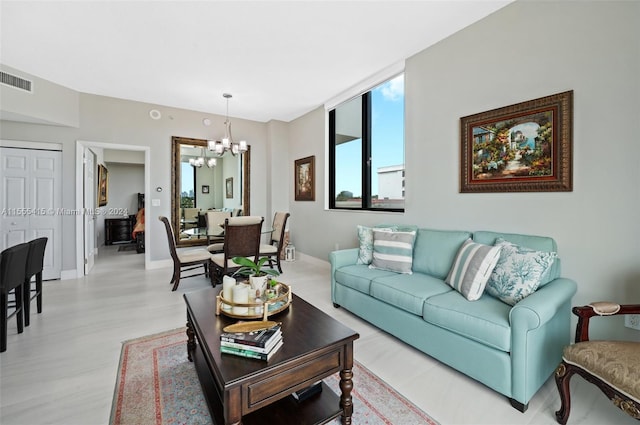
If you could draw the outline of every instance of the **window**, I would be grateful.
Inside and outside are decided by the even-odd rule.
[[[189,162],[181,162],[181,180],[180,203],[180,208],[189,208],[196,207],[195,198],[195,190],[196,184],[194,167],[189,164]]]
[[[336,107],[329,111],[330,153],[330,209],[355,209],[397,211],[404,211],[404,75],[401,74],[363,94]]]

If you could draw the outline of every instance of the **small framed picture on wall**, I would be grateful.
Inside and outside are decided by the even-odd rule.
[[[226,198],[228,199],[232,199],[233,197],[233,177],[230,177],[226,179]]]
[[[205,194],[209,194],[210,192],[210,186],[208,185],[202,185],[202,193]]]
[[[294,177],[295,187],[295,201],[315,201],[315,156],[308,157],[296,160],[294,165],[295,171]]]

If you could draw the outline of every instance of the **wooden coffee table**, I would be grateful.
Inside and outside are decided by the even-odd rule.
[[[284,344],[268,362],[220,353],[220,334],[224,327],[237,321],[223,315],[215,316],[216,299],[219,289],[210,288],[183,295],[187,308],[187,348],[189,360],[194,362],[214,424],[242,424],[246,425],[271,423],[280,425],[323,424],[341,415],[342,424],[350,424],[353,407],[351,393],[352,387],[353,341],[359,338],[358,334],[308,303],[294,294],[291,306],[286,310],[269,318],[274,321],[281,322]],[[296,401],[291,394],[315,383],[339,371],[341,395],[337,395],[323,382],[321,392],[301,402]]]

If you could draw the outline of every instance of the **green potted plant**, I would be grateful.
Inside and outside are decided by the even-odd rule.
[[[277,276],[280,274],[277,270],[270,268],[265,268],[264,265],[269,261],[268,257],[259,258],[257,263],[250,259],[245,257],[233,257],[232,261],[241,266],[234,274],[235,275],[247,276],[249,280],[252,289],[256,290],[256,296],[260,297],[264,292],[267,287],[267,283],[270,279],[269,276]]]

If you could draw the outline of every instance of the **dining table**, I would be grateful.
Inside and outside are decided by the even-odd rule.
[[[189,238],[193,237],[199,239],[206,237],[208,244],[224,242],[224,225],[214,225],[206,227],[195,227],[181,232],[189,236]],[[273,228],[269,226],[262,228],[261,233],[262,235],[269,234],[273,232]]]

